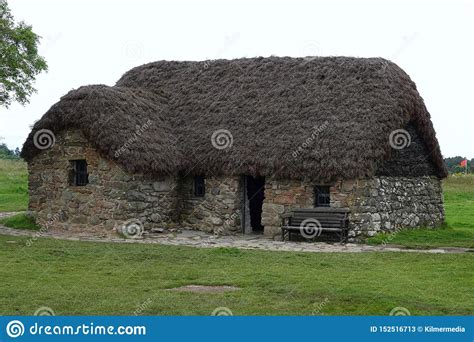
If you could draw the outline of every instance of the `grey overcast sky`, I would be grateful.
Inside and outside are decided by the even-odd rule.
[[[0,135],[10,148],[21,147],[34,121],[39,119],[59,98],[70,90],[86,84],[102,84],[113,85],[124,72],[135,66],[157,60],[197,60],[262,56],[304,56],[315,55],[328,56],[341,55],[365,57],[383,57],[392,60],[405,70],[415,82],[431,114],[443,155],[474,157],[473,126],[473,60],[473,7],[469,1],[289,1],[169,1],[84,0],[76,1],[9,0],[9,5],[16,20],[22,20],[32,25],[35,32],[43,37],[40,48],[49,65],[49,71],[39,76],[36,83],[37,92],[26,107],[15,104],[8,109],[0,108]]]

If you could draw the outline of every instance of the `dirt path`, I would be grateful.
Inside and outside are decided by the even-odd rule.
[[[473,251],[472,249],[453,247],[447,247],[431,249],[410,249],[398,246],[383,245],[375,246],[349,243],[347,244],[316,242],[312,243],[303,242],[275,241],[261,235],[217,236],[207,234],[203,232],[191,230],[183,230],[178,233],[161,233],[147,234],[141,239],[126,239],[118,237],[102,237],[80,236],[65,232],[35,231],[16,229],[10,228],[0,225],[0,235],[15,236],[30,236],[34,239],[41,237],[48,237],[58,239],[74,241],[85,241],[119,243],[139,243],[154,244],[197,247],[202,248],[217,248],[221,247],[245,249],[276,251],[311,252],[320,252],[329,253],[342,252],[349,253],[372,252],[408,252],[431,253],[463,253]]]

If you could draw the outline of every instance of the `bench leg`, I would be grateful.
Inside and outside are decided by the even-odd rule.
[[[342,230],[341,232],[340,241],[342,243],[346,243],[347,241],[347,232],[346,230]]]
[[[286,241],[288,237],[288,241],[289,239],[289,230],[285,229],[282,229],[282,241]]]

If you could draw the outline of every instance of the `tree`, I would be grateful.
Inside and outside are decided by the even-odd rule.
[[[459,165],[455,165],[451,167],[450,172],[452,174],[459,173],[463,173],[465,172],[465,168],[464,168]]]
[[[15,23],[14,19],[7,4],[6,0],[0,0],[0,106],[8,107],[14,100],[24,105],[29,102],[29,97],[37,90],[32,86],[36,76],[41,72],[47,70],[47,64],[43,57],[39,56],[37,49],[40,37],[33,32],[31,26],[27,25],[23,22]]]
[[[464,173],[466,170],[466,168],[461,167],[460,164],[464,159],[467,159],[465,157],[457,156],[456,157],[452,157],[446,158],[444,160],[449,173]],[[470,160],[467,160],[467,166],[468,172],[472,173],[474,165],[474,158]]]
[[[19,159],[19,155],[16,155],[16,152],[12,150],[8,149],[7,145],[5,143],[1,143],[0,146],[0,159]]]

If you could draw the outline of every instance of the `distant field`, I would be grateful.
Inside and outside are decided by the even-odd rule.
[[[28,203],[27,180],[27,172],[26,163],[22,161],[0,159],[0,212],[19,211],[23,211],[27,209]]]

